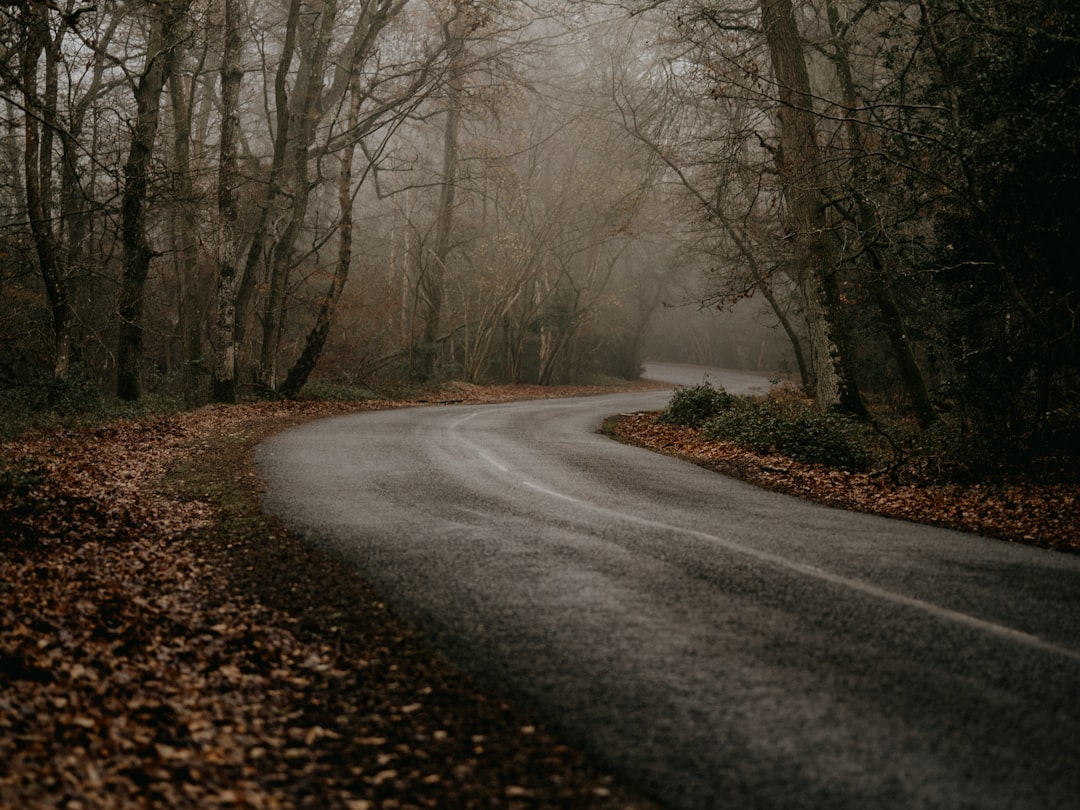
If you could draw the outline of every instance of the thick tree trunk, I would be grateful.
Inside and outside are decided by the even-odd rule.
[[[408,0],[378,0],[348,10],[352,28],[346,44],[329,60],[330,45],[341,37],[341,27],[346,15],[339,12],[339,0],[290,0],[281,55],[274,80],[275,127],[273,156],[258,223],[253,231],[237,290],[234,321],[234,351],[239,357],[249,324],[249,313],[256,304],[255,293],[264,284],[267,297],[262,301],[261,340],[258,355],[258,379],[272,393],[276,385],[278,356],[285,320],[288,276],[296,259],[296,246],[305,224],[313,183],[309,176],[309,163],[316,152],[344,147],[344,142],[364,134],[337,130],[336,142],[315,148],[321,121],[335,108],[364,62],[377,52],[380,32],[405,8]],[[360,127],[365,133],[385,123],[382,114],[395,107],[396,102],[381,99]],[[427,80],[427,70],[420,70],[402,100],[416,93]],[[332,71],[332,81],[325,82]]]
[[[790,0],[760,0],[763,30],[767,41],[780,103],[779,113],[781,153],[780,165],[800,287],[807,309],[815,398],[822,407],[836,407],[864,418],[867,414],[854,379],[847,350],[842,302],[835,274],[837,263],[825,215],[821,149],[817,141],[817,131],[809,78],[801,39]]]
[[[143,355],[144,325],[144,288],[154,253],[148,241],[145,207],[149,184],[149,170],[159,123],[161,94],[169,79],[179,44],[177,35],[186,10],[185,2],[166,2],[157,8],[151,23],[146,65],[135,89],[136,115],[128,157],[125,164],[121,230],[124,255],[124,266],[118,311],[120,320],[117,354],[117,396],[123,400],[138,400],[142,394],[140,374]]]
[[[277,383],[277,359],[284,323],[288,277],[294,260],[295,246],[307,215],[311,189],[308,167],[308,153],[315,139],[328,52],[337,19],[337,0],[324,0],[316,5],[318,13],[310,23],[302,20],[298,28],[301,57],[290,112],[289,139],[283,163],[289,201],[289,208],[285,225],[272,250],[268,293],[264,308],[258,381],[269,391],[275,391]]]
[[[291,73],[297,45],[297,34],[301,20],[302,0],[290,0],[283,43],[274,79],[275,115],[274,146],[270,169],[258,222],[254,229],[242,271],[237,282],[232,317],[234,332],[229,351],[233,355],[234,375],[239,374],[240,355],[246,338],[250,310],[254,300],[254,294],[260,282],[268,243],[272,241],[271,233],[287,211],[287,196],[284,192],[286,159],[290,139],[294,136],[291,129],[290,100],[288,80]]]
[[[185,83],[179,71],[173,71],[169,80],[170,101],[172,110],[175,182],[172,246],[176,281],[178,290],[177,330],[180,344],[179,360],[185,393],[189,397],[194,395],[202,353],[201,341],[202,327],[199,309],[199,266],[196,222],[191,166],[191,105]]]
[[[217,262],[217,279],[215,293],[216,314],[213,329],[215,352],[211,397],[214,402],[236,402],[238,393],[236,383],[237,365],[236,324],[237,302],[239,235],[237,229],[239,214],[238,200],[239,174],[237,147],[239,139],[239,94],[242,77],[240,58],[242,46],[240,30],[243,7],[241,0],[225,0],[224,17],[224,46],[221,71],[221,132],[219,145]]]

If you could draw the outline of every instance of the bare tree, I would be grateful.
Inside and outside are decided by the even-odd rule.
[[[765,137],[771,130],[766,72],[767,54],[760,40],[755,7],[733,8],[720,15],[710,5],[680,4],[675,33],[665,34],[665,21],[644,22],[638,18],[612,37],[610,65],[603,76],[601,89],[612,125],[622,128],[665,167],[664,185],[673,185],[672,206],[682,222],[680,237],[711,263],[706,288],[696,293],[696,304],[724,309],[753,294],[762,293],[790,343],[803,386],[812,391],[813,372],[804,350],[804,333],[795,311],[806,313],[803,303],[792,300],[790,276],[796,275],[788,241],[778,226],[780,192],[774,154]],[[718,50],[712,39],[721,30],[725,45]]]
[[[408,4],[406,0],[380,0],[353,8],[340,8],[335,0],[310,4],[295,0],[289,6],[284,39],[273,82],[274,111],[273,155],[256,226],[248,243],[237,293],[233,352],[238,352],[244,341],[250,307],[259,284],[264,284],[258,380],[266,390],[273,391],[277,384],[277,363],[285,328],[290,272],[326,239],[324,233],[301,239],[310,225],[309,216],[313,195],[323,180],[322,160],[376,133],[384,134],[429,90],[443,55],[441,47],[427,48],[402,57],[402,61],[384,60],[385,41]],[[356,127],[342,124],[343,107],[348,108],[352,78],[363,76]],[[331,50],[342,22],[349,23],[349,35],[339,49]]]
[[[337,259],[331,283],[321,302],[315,322],[308,334],[303,351],[288,372],[278,392],[283,397],[295,397],[307,381],[318,361],[332,326],[335,312],[348,278],[352,262],[354,191],[353,184],[353,166],[357,149],[357,140],[350,139],[341,152],[338,183],[339,220],[338,225],[339,242]],[[348,131],[354,131],[358,127],[360,110],[363,98],[358,80],[354,78],[347,123]]]
[[[445,81],[445,116],[439,201],[436,216],[434,245],[421,260],[423,269],[420,290],[424,309],[422,342],[419,352],[418,372],[423,379],[431,379],[435,374],[442,314],[447,260],[450,252],[458,185],[457,181],[463,88],[462,83],[465,77],[467,50],[467,37],[480,26],[480,21],[474,19],[474,9],[466,3],[455,3],[453,16],[442,25],[443,42],[448,55],[448,63]]]
[[[73,316],[66,271],[53,218],[53,150],[54,133],[58,127],[57,96],[57,74],[62,32],[53,37],[50,33],[49,10],[45,3],[26,3],[22,10],[24,42],[21,64],[21,87],[24,100],[24,162],[26,207],[41,275],[51,311],[54,340],[53,373],[59,379],[66,378],[71,362],[71,332]],[[40,92],[39,65],[44,55],[45,93]]]
[[[831,61],[835,69],[844,110],[842,120],[847,152],[846,169],[842,181],[850,197],[850,204],[846,206],[838,199],[836,205],[854,227],[854,240],[858,244],[848,252],[866,256],[872,266],[873,294],[881,314],[880,318],[897,362],[900,379],[918,420],[923,427],[928,427],[938,419],[925,378],[908,335],[903,315],[892,291],[889,275],[885,226],[870,200],[869,154],[868,143],[872,136],[868,112],[859,100],[848,33],[851,24],[842,18],[837,0],[825,0],[829,31]]]
[[[790,0],[760,0],[761,26],[767,43],[778,97],[779,145],[777,164],[782,180],[800,286],[807,309],[815,399],[824,407],[837,406],[860,417],[866,414],[851,365],[839,285],[836,276],[838,262],[825,214],[826,183],[822,174],[823,158],[819,144],[814,102],[801,37]]]
[[[149,172],[159,125],[162,92],[168,83],[180,49],[184,47],[185,24],[190,0],[169,0],[146,7],[150,18],[144,66],[133,89],[136,111],[128,156],[124,168],[124,186],[122,204],[122,231],[124,254],[124,266],[118,312],[120,320],[117,353],[117,395],[121,400],[138,400],[143,392],[140,378],[144,333],[144,290],[154,252],[149,241],[145,209],[149,187]]]
[[[262,338],[259,371],[259,382],[270,391],[276,388],[279,343],[285,315],[286,285],[293,261],[293,252],[307,213],[312,186],[309,174],[310,164],[308,152],[316,140],[319,104],[322,100],[323,79],[338,12],[336,0],[314,0],[305,14],[301,14],[301,3],[292,3],[288,24],[296,33],[300,59],[287,118],[279,114],[279,127],[284,121],[285,127],[278,137],[284,151],[280,158],[281,178],[276,190],[278,198],[271,205],[284,205],[283,217],[271,253],[268,290],[262,320]],[[291,66],[283,60],[281,69],[288,70]]]

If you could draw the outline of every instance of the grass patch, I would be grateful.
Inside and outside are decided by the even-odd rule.
[[[310,381],[302,388],[297,399],[303,401],[353,402],[380,398],[378,394],[365,385],[348,380],[319,379]]]

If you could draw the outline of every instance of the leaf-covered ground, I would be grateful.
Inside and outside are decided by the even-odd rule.
[[[334,560],[302,545],[258,509],[259,486],[249,451],[260,439],[292,423],[359,408],[411,405],[264,404],[224,407],[33,436],[0,445],[0,808],[250,807],[254,808],[649,807],[527,716],[478,689],[447,665]],[[766,486],[833,503],[1064,548],[1080,548],[1075,488],[1017,487],[1000,491],[890,487],[881,480],[832,472],[705,442],[693,430],[657,425],[652,414],[621,417],[607,427],[620,438],[684,457]],[[590,390],[454,387],[433,400],[483,402],[582,393]]]
[[[0,448],[0,808],[249,807],[253,808],[648,807],[526,716],[479,690],[435,655],[353,576],[343,576],[336,562],[304,547],[258,510],[258,484],[249,452],[258,440],[290,424],[358,406],[261,404],[204,408],[196,412],[29,437]],[[443,401],[499,401],[568,391],[460,386],[442,394]]]

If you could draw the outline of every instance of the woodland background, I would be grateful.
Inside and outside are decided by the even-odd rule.
[[[788,0],[621,2],[466,0],[180,0],[81,3],[70,0],[13,0],[0,7],[0,394],[6,411],[91,407],[104,400],[164,399],[189,405],[263,397],[358,395],[389,384],[446,380],[555,384],[637,376],[644,356],[764,369],[792,377],[817,404],[875,424],[895,441],[935,448],[966,472],[1077,456],[1080,291],[1072,241],[1080,179],[1080,15],[1068,0]]]
[[[527,717],[461,680],[361,583],[262,513],[250,449],[271,432],[301,420],[364,408],[599,392],[581,385],[637,376],[644,357],[762,370],[795,383],[753,401],[703,386],[678,391],[664,415],[625,415],[604,427],[610,434],[800,497],[1067,551],[1078,549],[1080,281],[1073,243],[1080,178],[1080,16],[1072,0],[578,0],[101,0],[2,0],[0,25],[0,627],[0,806],[214,806],[588,806],[649,808]]]

